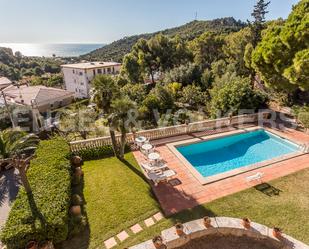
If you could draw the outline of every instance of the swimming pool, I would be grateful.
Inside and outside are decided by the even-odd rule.
[[[259,129],[248,132],[226,136],[201,142],[197,142],[189,144],[175,146],[176,150],[188,161],[201,176],[206,177],[215,176],[227,172],[239,169],[275,158],[279,158],[292,153],[299,152],[299,146],[289,141],[264,130],[265,129]]]

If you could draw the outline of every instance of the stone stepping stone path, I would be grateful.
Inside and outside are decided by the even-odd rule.
[[[126,231],[122,231],[122,232],[116,235],[118,239],[122,242],[123,241],[129,237],[128,233]]]
[[[136,234],[142,231],[143,230],[141,226],[138,224],[137,224],[133,226],[129,229],[135,234]]]
[[[123,231],[113,237],[109,238],[108,240],[104,241],[104,245],[106,249],[110,249],[118,245],[117,239],[119,242],[119,244],[123,242],[125,240],[130,237],[130,236],[125,229]],[[164,218],[163,214],[160,212],[157,213],[147,219],[143,222],[146,227],[148,227],[152,226]],[[143,229],[141,225],[137,223],[137,224],[131,226],[129,230],[134,234],[136,234],[142,231],[143,231]]]
[[[113,237],[109,239],[104,242],[105,247],[108,249],[109,249],[117,245],[117,243],[114,237]]]
[[[152,217],[149,218],[145,220],[144,221],[144,222],[147,228],[148,227],[149,227],[155,224],[155,223]]]

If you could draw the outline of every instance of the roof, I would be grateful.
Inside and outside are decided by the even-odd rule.
[[[104,62],[98,61],[96,62],[87,62],[83,63],[67,64],[61,65],[61,67],[65,68],[88,69],[100,68],[104,67],[119,66],[121,65],[121,63],[113,62]]]
[[[0,77],[0,90],[12,84],[12,83],[8,78],[4,77]]]
[[[34,101],[38,106],[46,104],[56,100],[54,99],[59,99],[69,97],[73,97],[74,93],[73,93],[69,91],[56,88],[47,87],[43,86],[32,86],[22,85],[20,86],[9,86],[2,91],[6,94],[5,95],[9,101],[26,105],[31,105]]]

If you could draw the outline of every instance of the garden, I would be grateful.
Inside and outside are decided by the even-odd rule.
[[[118,248],[125,248],[152,238],[163,230],[172,226],[177,222],[185,222],[207,216],[248,217],[252,220],[270,227],[278,226],[286,233],[308,244],[309,224],[308,216],[309,208],[309,192],[307,186],[307,182],[309,178],[309,169],[269,182],[270,193],[257,188],[252,188],[179,213],[163,219],[151,227],[146,227],[143,222],[147,218],[161,210],[151,191],[150,186],[146,183],[132,154],[127,153],[123,162],[113,157],[85,162],[83,167],[84,175],[84,189],[85,207],[89,223],[89,228],[76,237],[59,246],[64,249],[83,248],[104,248],[104,241],[124,230],[128,233],[129,237],[123,243],[118,242]],[[144,229],[139,234],[133,234],[129,228],[138,222]]]

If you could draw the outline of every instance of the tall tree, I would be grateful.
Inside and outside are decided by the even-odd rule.
[[[112,100],[118,96],[120,92],[118,87],[113,76],[107,75],[98,75],[93,79],[92,83],[94,88],[93,90],[92,97],[93,101],[97,104],[97,107],[103,109],[104,112],[109,113]]]
[[[21,178],[22,183],[27,193],[31,193],[31,189],[26,173],[29,162],[32,157],[31,154],[38,144],[39,140],[37,136],[33,134],[28,134],[20,130],[16,129],[8,129],[0,132],[0,166],[3,164],[12,166],[17,169],[19,174]],[[28,156],[26,159],[26,154]]]
[[[235,32],[230,34],[225,37],[225,45],[223,46],[223,50],[226,56],[229,63],[231,63],[235,64],[237,74],[243,76],[247,76],[251,73],[250,72],[245,62],[245,57],[246,51],[249,52],[246,49],[247,45],[252,41],[252,33],[250,28],[248,27],[247,27],[237,32]]]
[[[256,47],[258,43],[261,39],[261,33],[262,31],[265,27],[265,15],[268,13],[267,8],[270,3],[270,1],[266,2],[265,0],[258,0],[255,6],[251,15],[254,19],[254,21],[253,22],[249,22],[249,25],[252,31],[253,36],[252,41],[253,48],[254,47]]]
[[[108,121],[110,129],[110,134],[112,142],[112,144],[115,156],[122,160],[124,159],[124,155],[126,143],[126,134],[129,130],[134,124],[129,121],[130,110],[135,109],[135,103],[128,98],[129,97],[123,97],[125,98],[121,98],[113,100],[111,104],[112,114],[108,117]],[[115,131],[119,131],[121,134],[120,141],[117,140]]]
[[[224,36],[218,34],[213,32],[206,32],[200,36],[189,43],[189,47],[193,54],[195,63],[202,66],[204,68],[210,68],[211,63],[224,57],[223,51],[222,51],[224,43]]]
[[[286,22],[280,21],[276,21],[270,24],[263,34],[263,38],[262,40],[255,49],[252,54],[252,65],[267,85],[275,89],[282,90],[288,93],[298,88],[302,90],[309,90],[308,69],[308,61],[309,39],[308,27],[309,19],[309,0],[302,0],[294,7]]]

